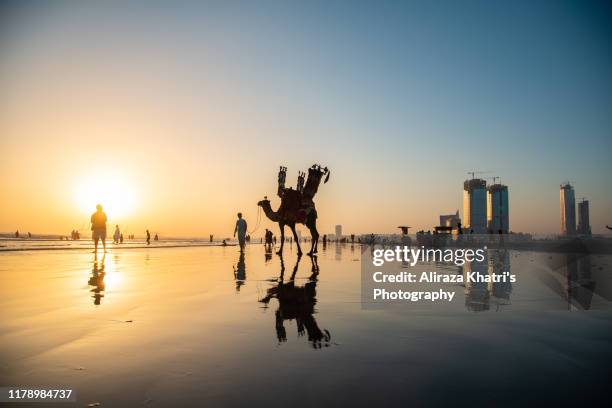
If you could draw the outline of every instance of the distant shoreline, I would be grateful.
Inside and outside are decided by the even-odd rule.
[[[107,251],[110,249],[142,249],[153,248],[157,249],[166,248],[180,248],[203,247],[232,247],[239,246],[236,244],[228,244],[224,245],[220,243],[216,243],[214,244],[201,244],[179,245],[145,245],[131,246],[127,245],[123,246],[112,246],[107,247]],[[83,246],[79,247],[61,246],[57,246],[53,247],[35,247],[13,248],[4,248],[0,247],[0,252],[13,252],[36,251],[41,251],[78,250],[85,250],[89,251],[93,249],[93,247],[87,247]]]

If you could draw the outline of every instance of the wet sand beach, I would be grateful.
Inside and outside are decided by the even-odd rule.
[[[564,405],[586,404],[606,394],[612,356],[612,316],[610,302],[610,256],[596,256],[589,262],[589,279],[595,282],[587,304],[582,297],[573,307],[542,274],[529,267],[544,254],[510,252],[508,261],[519,281],[502,296],[489,288],[457,288],[458,298],[452,303],[366,310],[361,305],[360,248],[347,245],[330,245],[318,255],[317,264],[304,255],[298,264],[295,249],[288,246],[282,264],[279,256],[266,254],[262,245],[249,245],[243,258],[236,247],[135,248],[128,250],[112,247],[103,259],[87,251],[24,251],[0,253],[0,347],[1,353],[0,384],[66,386],[76,389],[78,402],[64,406],[84,406],[95,403],[111,407],[230,406],[335,406],[426,405],[515,406],[525,402]],[[284,285],[278,285],[284,265]],[[295,269],[295,283],[288,282]]]

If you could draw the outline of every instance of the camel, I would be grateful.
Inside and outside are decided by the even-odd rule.
[[[278,181],[278,189],[277,194],[281,199],[281,203],[277,211],[273,211],[267,197],[257,203],[262,208],[265,214],[270,220],[279,224],[281,235],[280,240],[281,244],[277,254],[282,254],[285,239],[284,232],[284,227],[289,226],[292,232],[297,248],[298,255],[302,255],[302,252],[294,225],[299,223],[304,224],[310,231],[312,239],[311,251],[307,254],[311,256],[317,253],[317,249],[319,236],[316,226],[317,213],[313,199],[314,196],[318,190],[322,177],[326,174],[325,183],[329,180],[330,173],[327,168],[323,168],[319,165],[313,165],[308,172],[308,178],[304,186],[304,179],[305,173],[299,171],[297,189],[289,188],[285,188],[286,167],[281,167],[279,172]]]

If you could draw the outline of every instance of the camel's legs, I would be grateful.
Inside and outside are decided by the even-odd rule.
[[[295,227],[295,224],[291,224],[290,227],[292,231],[294,239],[296,243],[297,247],[297,253],[299,257],[302,253],[297,234]]]
[[[317,248],[318,244],[319,234],[316,227],[316,222],[312,222],[314,223],[309,223],[308,227],[310,231],[312,239],[312,243],[311,250],[309,253],[311,255],[317,253]]]
[[[284,279],[284,275],[285,269],[283,257],[281,252],[280,256],[281,270],[281,271],[279,279],[279,283],[280,281],[282,283]]]
[[[311,280],[316,280],[316,278],[319,274],[319,269],[317,259],[317,257],[310,257],[312,266],[311,270],[312,272],[310,279]]]
[[[292,272],[291,279],[290,277],[290,281],[294,281],[295,280],[295,276],[297,272],[301,258],[301,255],[298,255],[298,257],[296,261],[296,263]]]
[[[281,255],[283,251],[284,241],[284,228],[285,224],[281,223],[279,223],[280,230],[281,234],[280,241],[281,243],[280,248],[277,252],[277,254]]]

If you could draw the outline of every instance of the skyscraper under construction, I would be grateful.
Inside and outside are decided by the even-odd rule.
[[[498,184],[492,184],[487,189],[487,227],[490,233],[502,233],[507,234],[509,231],[509,209],[508,188],[506,185]]]
[[[482,179],[473,178],[464,182],[464,197],[463,201],[464,217],[464,226],[468,233],[472,231],[476,234],[483,234],[487,232],[487,202],[486,181]]]
[[[568,182],[560,185],[560,200],[561,222],[561,233],[564,235],[575,235],[576,233],[575,195],[573,187]]]
[[[578,225],[577,230],[578,234],[587,235],[591,235],[591,229],[589,217],[589,200],[584,199],[578,203]]]

